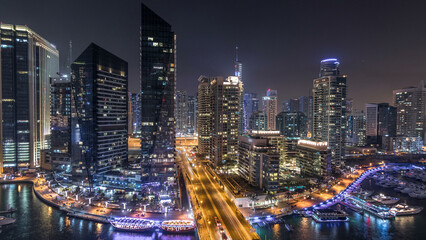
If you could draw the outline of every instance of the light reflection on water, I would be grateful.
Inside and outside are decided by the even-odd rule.
[[[424,239],[426,234],[426,209],[419,214],[410,216],[399,216],[392,220],[388,220],[377,218],[367,213],[363,215],[349,211],[351,219],[347,222],[337,223],[317,223],[309,218],[294,216],[289,216],[285,218],[286,222],[294,226],[294,232],[288,232],[285,228],[283,223],[278,229],[276,225],[268,227],[256,228],[259,235],[262,239],[275,240],[286,239],[299,240],[322,239],[341,239],[345,240],[360,239],[376,239],[380,240],[397,239]],[[375,190],[375,192],[381,192],[387,195],[394,196],[400,198],[400,202],[407,202],[408,205],[426,207],[426,200],[418,200],[408,197],[408,195],[395,192],[393,189],[385,189],[377,187],[372,181],[367,181],[363,184],[363,188]]]
[[[8,204],[13,207],[17,207],[17,212],[12,216],[17,219],[15,223],[7,226],[3,226],[0,236],[0,240],[33,239],[49,239],[72,240],[91,240],[124,239],[122,240],[151,239],[180,240],[192,240],[196,239],[195,234],[185,235],[165,235],[160,232],[147,234],[120,232],[115,232],[110,224],[103,224],[69,217],[60,211],[44,204],[36,197],[32,191],[31,185],[27,184],[11,184],[9,185],[1,185],[0,190],[0,210],[6,209]]]

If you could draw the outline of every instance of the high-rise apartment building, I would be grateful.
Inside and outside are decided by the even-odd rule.
[[[176,93],[176,108],[175,112],[176,118],[176,134],[179,136],[183,136],[187,134],[188,132],[188,122],[189,124],[188,115],[188,99],[187,92],[183,90],[177,90]]]
[[[280,131],[280,133],[286,137],[291,138],[298,138],[305,137],[307,133],[306,131],[307,121],[306,116],[301,112],[282,112],[277,115],[276,120],[276,125],[277,129],[276,130]]]
[[[59,53],[55,46],[26,26],[6,24],[0,23],[0,82],[2,102],[0,108],[0,174],[6,168],[17,170],[40,167],[41,150],[49,148],[50,128],[50,77],[54,77],[59,70]]]
[[[211,130],[212,124],[212,116],[213,114],[212,109],[212,105],[210,83],[211,79],[204,76],[200,76],[198,80],[199,81],[197,97],[198,105],[197,123],[198,137],[198,153],[206,158],[210,158],[212,153],[211,149],[212,139],[212,134]]]
[[[197,136],[197,115],[198,110],[197,97],[195,96],[188,96],[188,116],[187,131],[189,135]]]
[[[257,131],[261,130],[265,131],[266,130],[267,120],[265,113],[261,112],[262,111],[258,111],[251,114],[249,121],[249,129],[252,130],[257,130]]]
[[[62,76],[60,77],[51,78],[51,131],[51,145],[50,152],[46,154],[46,161],[50,162],[52,170],[64,172],[71,175],[71,165],[72,137],[71,133],[72,119],[72,106],[73,97],[71,81],[68,77]]]
[[[226,78],[218,77],[213,78],[210,82],[212,121],[210,132],[212,133],[212,140],[211,144],[212,152],[212,156],[210,160],[211,164],[215,167],[224,160],[236,160],[238,152],[238,133],[240,124],[241,100],[243,96],[243,84],[238,77],[231,76]]]
[[[366,120],[364,112],[365,111],[354,109],[348,114],[347,121],[347,135],[346,139],[347,145],[357,147],[361,147],[366,145]]]
[[[340,74],[338,59],[326,59],[321,61],[321,68],[319,78],[313,80],[313,137],[316,141],[323,142],[327,142],[328,147],[331,151],[331,162],[333,171],[335,171],[342,168],[344,164],[345,152],[346,122],[346,80],[347,76]]]
[[[330,150],[327,146],[327,142],[322,142],[306,140],[298,140],[297,149],[297,153],[298,155],[297,160],[300,171],[302,175],[309,177],[323,178],[330,175],[332,172],[332,163],[331,159]]]
[[[307,121],[306,122],[306,131],[308,136],[310,136],[312,135],[312,131],[313,113],[313,100],[312,96],[302,96],[300,97],[299,98],[299,111],[302,112],[305,116]]]
[[[383,138],[389,138],[396,137],[397,108],[389,105],[388,103],[380,103],[378,104],[370,103],[366,105],[365,109],[366,115],[366,144],[373,145],[378,147],[382,147]]]
[[[141,15],[141,33],[140,38],[141,56],[141,117],[141,140],[142,182],[156,182],[174,184],[176,171],[175,160],[175,97],[176,67],[175,63],[176,55],[175,35],[171,28],[171,25],[164,20],[150,9],[146,5],[142,4]]]
[[[79,142],[80,159],[74,157],[72,164],[73,177],[77,179],[80,178],[84,179],[88,178],[90,184],[97,184],[103,177],[109,171],[120,169],[127,160],[128,142],[128,122],[127,118],[128,106],[128,63],[102,48],[92,42],[74,62],[71,67],[72,71],[72,82],[75,100],[75,104],[79,134],[79,139],[74,141]],[[77,128],[76,123],[73,130]]]
[[[132,126],[131,130],[132,134],[136,137],[140,137],[141,131],[141,93],[131,93],[130,96],[131,107],[132,117],[131,122]]]
[[[244,132],[247,132],[252,129],[250,127],[250,119],[253,113],[259,111],[259,100],[256,93],[245,93],[243,97],[243,124]]]
[[[266,94],[267,95],[262,98],[263,102],[263,111],[265,114],[267,118],[267,130],[272,130],[272,131],[276,130],[276,116],[278,113],[278,109],[277,100],[278,102],[277,95],[277,90],[274,90],[268,89]]]
[[[262,190],[267,193],[276,193],[279,189],[279,171],[281,147],[284,141],[284,137],[277,131],[252,131],[250,134],[239,136],[239,143],[238,168],[240,176],[244,178],[248,183]]]
[[[397,108],[397,128],[396,132],[397,136],[404,137],[420,137],[425,143],[426,133],[426,89],[424,81],[420,81],[418,87],[411,87],[395,90],[393,91],[393,95],[394,103]]]

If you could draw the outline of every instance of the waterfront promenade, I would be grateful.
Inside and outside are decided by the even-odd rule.
[[[192,219],[192,214],[188,211],[170,211],[166,213],[159,213],[145,212],[143,217],[141,216],[141,208],[131,209],[114,209],[105,207],[105,205],[95,201],[89,204],[89,199],[82,197],[77,200],[73,198],[58,194],[50,188],[44,180],[33,176],[26,176],[22,177],[19,177],[12,180],[0,180],[0,184],[10,184],[29,183],[33,185],[33,190],[35,194],[40,200],[49,205],[69,213],[79,213],[72,216],[101,223],[108,223],[108,217],[130,217],[151,219],[156,221],[173,220],[182,219],[180,220]]]

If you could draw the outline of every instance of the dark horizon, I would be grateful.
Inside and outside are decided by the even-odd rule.
[[[364,104],[372,102],[385,102],[392,103],[392,90],[410,86],[417,86],[420,80],[425,79],[426,70],[423,66],[426,61],[426,50],[423,46],[426,39],[426,31],[417,31],[416,24],[426,22],[426,16],[422,13],[425,3],[391,0],[344,2],[339,0],[278,2],[261,4],[257,1],[223,1],[205,2],[190,0],[183,2],[160,0],[145,0],[143,2],[170,24],[177,35],[177,89],[186,90],[193,95],[198,84],[197,80],[200,75],[228,76],[233,74],[233,62],[235,54],[235,45],[239,46],[239,57],[243,64],[243,79],[245,92],[257,92],[259,97],[263,96],[268,88],[278,90],[280,109],[282,100],[310,94],[313,79],[318,76],[320,61],[325,58],[338,58],[341,64],[341,72],[348,75],[348,97],[354,99],[354,106],[359,109],[364,109]],[[129,90],[135,92],[140,90],[139,69],[139,47],[140,1],[136,0],[124,3],[110,0],[100,2],[79,0],[59,2],[51,0],[31,1],[18,0],[8,1],[1,0],[0,21],[5,23],[26,25],[46,39],[57,46],[61,55],[61,71],[68,56],[68,41],[73,40],[73,57],[78,56],[91,41],[129,62]]]

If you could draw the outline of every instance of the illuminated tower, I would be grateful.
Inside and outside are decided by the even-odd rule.
[[[338,59],[326,59],[321,61],[321,66],[319,78],[313,80],[313,138],[317,141],[327,142],[328,147],[331,151],[331,162],[333,171],[339,170],[343,167],[345,154],[346,120],[346,75],[340,75],[339,64]]]
[[[277,96],[277,90],[273,90],[269,89],[268,88],[266,96],[262,97],[263,103],[263,112],[265,113],[267,122],[266,120],[267,125],[266,130],[271,131],[277,130],[276,129],[276,117],[278,113]]]
[[[0,158],[0,172],[2,166],[16,170],[40,167],[41,150],[49,148],[50,128],[50,77],[54,77],[59,70],[59,53],[55,46],[26,26],[6,24],[0,24],[1,49],[0,54],[0,98],[2,102],[0,108],[1,138],[0,145],[1,149]]]
[[[141,107],[141,140],[142,148],[141,152],[142,182],[154,182],[174,184],[176,171],[175,160],[175,92],[176,70],[175,61],[176,57],[175,40],[175,35],[168,23],[142,3],[141,18],[140,54],[141,94],[141,98],[142,102]]]

